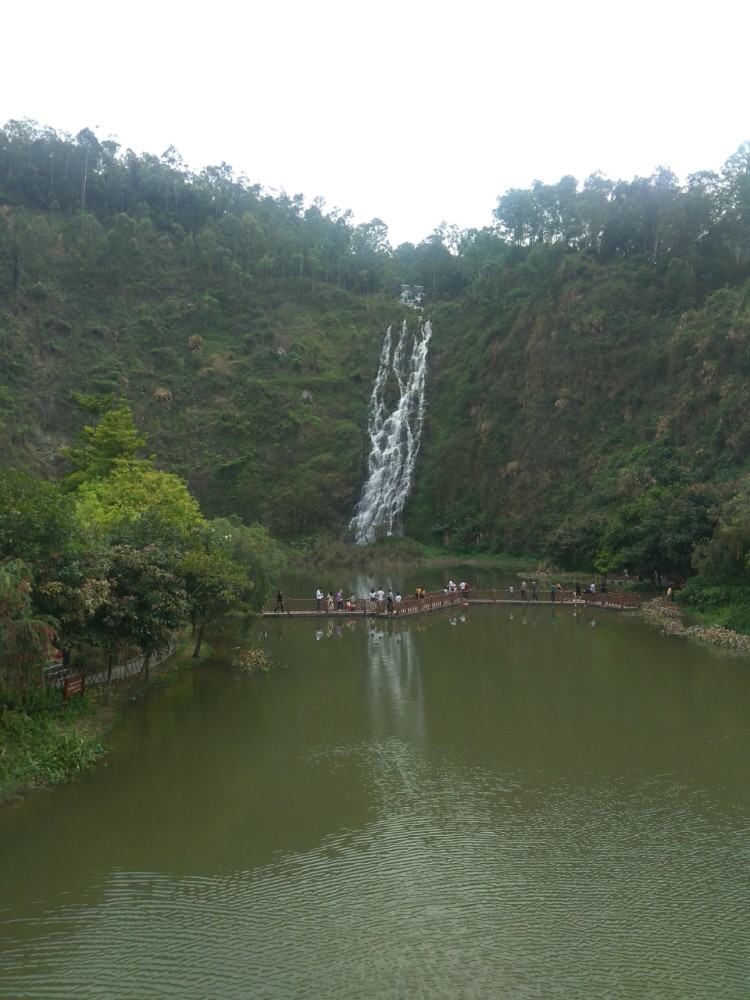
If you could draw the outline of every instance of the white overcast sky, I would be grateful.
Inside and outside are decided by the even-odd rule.
[[[513,187],[529,187],[535,178],[552,184],[568,173],[581,181],[597,170],[614,180],[650,175],[658,165],[671,168],[683,182],[691,172],[718,168],[750,135],[749,12],[743,0],[715,0],[711,3],[665,0],[581,0],[504,3],[497,0],[384,0],[370,4],[342,0],[194,3],[170,0],[108,4],[83,0],[16,1],[4,12],[0,64],[0,124],[23,117],[74,135],[84,126],[137,152],[160,155],[173,144],[193,171],[223,161],[270,191],[324,197],[326,210],[351,208],[356,223],[378,217],[388,225],[391,243],[420,242],[443,220],[463,228],[490,225],[497,197]]]

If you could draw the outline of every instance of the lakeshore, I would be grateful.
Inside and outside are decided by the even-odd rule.
[[[715,646],[742,654],[750,654],[750,636],[735,632],[716,625],[710,626],[695,624],[689,624],[683,611],[679,606],[665,598],[659,597],[645,603],[640,611],[645,622],[664,633]]]

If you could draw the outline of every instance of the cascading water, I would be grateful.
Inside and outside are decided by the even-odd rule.
[[[359,503],[350,524],[357,545],[373,541],[381,531],[389,535],[401,533],[403,508],[410,489],[420,441],[425,408],[425,384],[427,365],[427,350],[432,331],[430,321],[421,322],[418,334],[410,333],[405,320],[394,347],[391,326],[387,330],[381,354],[379,369],[372,391],[368,429],[371,442],[367,476]],[[394,380],[398,388],[398,399],[393,409],[389,409],[390,387]]]

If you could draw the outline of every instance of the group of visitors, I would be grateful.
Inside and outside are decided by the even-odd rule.
[[[550,600],[555,601],[557,597],[563,590],[563,585],[559,582],[550,582],[549,588]],[[525,579],[522,581],[520,589],[520,597],[523,602],[528,600],[529,587]],[[539,593],[539,589],[536,581],[532,581],[531,588],[531,596],[532,600],[538,600]],[[592,581],[586,588],[586,593],[591,594],[596,594],[597,590],[596,584]],[[576,599],[580,599],[582,594],[582,589],[580,583],[576,581],[575,586],[575,593]],[[508,596],[511,601],[514,599],[515,589],[512,583],[508,588]],[[599,586],[599,593],[603,594],[607,594],[607,586],[604,580]]]
[[[334,593],[330,590],[324,595],[323,590],[319,587],[316,591],[316,611],[320,612],[323,610],[330,613],[334,611],[347,611],[349,612],[357,610],[357,599],[353,592],[345,600],[342,588],[340,588]]]
[[[554,602],[559,594],[563,591],[563,585],[559,582],[550,582],[549,588],[550,600]],[[521,585],[521,600],[528,600],[528,589],[526,581],[523,581]],[[532,581],[531,589],[532,599],[537,601],[539,592],[536,581]],[[582,595],[582,586],[577,580],[574,588],[576,600],[581,599]],[[586,587],[586,593],[592,595],[597,593],[597,585],[592,581]],[[602,581],[599,587],[599,594],[607,594],[607,586],[606,581]],[[509,599],[513,601],[514,589],[513,585],[509,585]]]
[[[586,593],[594,596],[597,592],[597,588],[595,582],[591,581],[586,587]],[[582,591],[580,583],[576,580],[575,587],[575,594],[577,599],[581,597]],[[599,594],[607,594],[607,586],[606,581],[602,581],[599,587]]]
[[[335,611],[340,612],[368,611],[375,613],[385,612],[389,614],[397,613],[397,606],[403,602],[401,593],[390,588],[386,589],[382,587],[378,588],[372,587],[368,595],[360,600],[352,592],[348,598],[344,598],[343,590],[325,592],[320,588],[316,589],[315,600],[316,612],[331,613]],[[426,599],[426,592],[424,586],[417,586],[414,592],[414,597],[417,601]],[[461,582],[460,589],[463,595],[468,599],[469,591],[467,584]],[[451,582],[452,592],[457,591],[459,587]],[[449,592],[450,588],[446,587],[445,592]]]
[[[528,594],[529,588],[526,580],[523,579],[520,590],[520,596],[522,601],[528,601]],[[536,581],[532,581],[531,588],[531,596],[534,601],[538,600],[539,589]],[[513,585],[509,585],[509,596],[510,600],[513,600],[514,589]]]
[[[324,593],[320,587],[315,593],[316,611],[320,613],[367,611],[378,613],[386,612],[390,615],[396,611],[396,606],[402,602],[401,594],[390,588],[386,591],[383,587],[377,588],[372,587],[366,598],[358,599],[353,592],[346,599],[342,588]],[[457,583],[451,579],[442,589],[445,596],[460,595],[465,602],[469,602],[470,594],[469,584],[464,581]],[[532,580],[530,587],[525,579],[520,586],[520,601],[529,601],[529,591],[532,601],[539,600],[539,587],[536,580]],[[607,594],[607,584],[604,580],[597,586],[593,580],[585,588],[585,595]],[[549,583],[550,600],[554,602],[564,589],[559,581]],[[424,600],[426,596],[425,587],[417,586],[414,592],[414,598],[418,601]],[[278,590],[275,611],[284,613],[284,604],[281,590]],[[583,592],[580,582],[576,581],[574,591],[576,600],[581,600]],[[515,589],[511,583],[508,588],[509,601],[514,601]],[[671,587],[667,597],[673,598],[674,591]]]
[[[395,605],[401,603],[402,599],[400,592],[395,592],[389,588],[386,593],[382,587],[378,589],[371,588],[369,595],[369,610],[375,612],[381,612],[384,610],[389,614],[395,613]]]

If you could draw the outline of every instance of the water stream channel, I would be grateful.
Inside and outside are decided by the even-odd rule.
[[[278,619],[255,626],[275,669],[253,677],[231,669],[231,643],[172,687],[137,705],[116,735],[108,766],[78,782],[0,809],[0,997],[91,1000],[178,998],[456,998],[741,998],[750,996],[750,677],[748,661],[653,632],[632,616],[543,605],[526,608],[484,607],[396,622]]]

